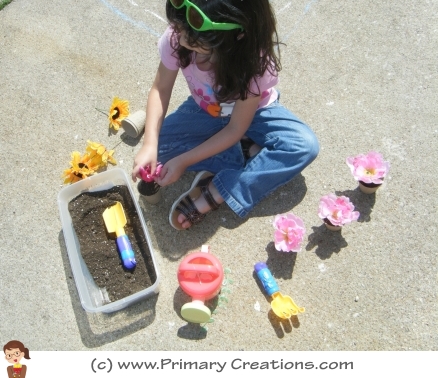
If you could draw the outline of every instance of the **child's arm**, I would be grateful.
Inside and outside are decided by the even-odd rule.
[[[236,144],[244,135],[251,123],[260,101],[260,96],[255,97],[248,97],[245,101],[240,100],[236,101],[229,123],[220,131],[203,143],[195,148],[180,155],[175,158],[170,160],[164,165],[160,176],[162,177],[156,181],[161,186],[165,186],[177,181],[187,168],[192,165],[217,154]]]
[[[134,183],[139,175],[139,171],[140,167],[151,166],[151,172],[155,172],[157,161],[157,154],[158,138],[161,126],[169,106],[172,90],[179,70],[170,70],[164,66],[161,61],[153,84],[150,90],[147,102],[146,114],[145,131],[143,139],[143,145],[135,157],[132,174],[132,178]]]

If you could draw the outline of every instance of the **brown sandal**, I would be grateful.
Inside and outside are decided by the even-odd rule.
[[[177,220],[179,213],[183,214],[188,222],[192,225],[196,224],[202,221],[206,215],[199,212],[194,203],[194,201],[202,194],[212,210],[218,210],[219,204],[214,199],[208,187],[214,176],[211,172],[203,171],[197,174],[189,190],[183,193],[173,204],[169,215],[169,221],[172,227],[178,230],[185,230]]]

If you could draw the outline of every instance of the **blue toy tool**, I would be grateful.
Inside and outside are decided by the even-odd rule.
[[[116,201],[116,204],[112,206],[107,208],[103,213],[104,222],[109,233],[116,233],[117,239],[116,238],[117,245],[121,258],[123,266],[127,269],[131,270],[136,267],[136,262],[132,246],[127,235],[125,234],[124,227],[127,223],[125,214],[121,203]]]
[[[274,313],[279,317],[283,319],[289,319],[293,315],[305,312],[305,308],[297,306],[290,296],[284,296],[280,293],[279,288],[267,265],[263,262],[258,262],[254,267],[256,273],[261,282],[266,293],[273,298],[271,303],[271,307]]]

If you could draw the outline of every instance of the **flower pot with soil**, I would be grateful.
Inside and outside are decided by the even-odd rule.
[[[161,199],[161,195],[160,186],[156,183],[155,179],[159,176],[162,168],[162,164],[158,162],[158,164],[153,175],[151,172],[150,166],[145,167],[147,168],[140,167],[139,173],[141,177],[141,179],[137,187],[138,191],[143,197],[148,202],[152,204],[157,204]]]
[[[323,221],[327,229],[331,230],[332,231],[341,231],[342,227],[343,226],[336,226],[331,223],[328,219],[329,218],[324,218]]]
[[[362,192],[366,194],[371,194],[376,192],[377,190],[382,184],[366,183],[362,181],[359,181],[359,187]],[[383,181],[383,178],[380,179]]]

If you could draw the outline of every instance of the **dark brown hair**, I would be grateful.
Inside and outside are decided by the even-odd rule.
[[[29,349],[27,348],[25,348],[24,344],[17,340],[12,340],[5,344],[3,348],[4,353],[6,354],[6,350],[9,350],[17,348],[21,351],[19,352],[24,352],[24,358],[29,359],[30,359],[29,353]]]
[[[274,12],[268,0],[190,0],[195,4],[214,22],[229,22],[241,25],[244,30],[238,29],[226,31],[197,31],[190,27],[186,19],[186,7],[179,9],[174,8],[168,0],[166,4],[166,15],[174,30],[174,34],[184,30],[187,36],[187,41],[190,46],[208,49],[215,54],[215,61],[213,67],[215,81],[213,89],[220,103],[228,100],[245,99],[250,95],[260,95],[260,93],[253,93],[250,89],[251,80],[256,77],[262,77],[268,70],[272,75],[281,70],[279,44]],[[173,48],[182,68],[187,67],[193,60],[192,51],[177,44]]]

